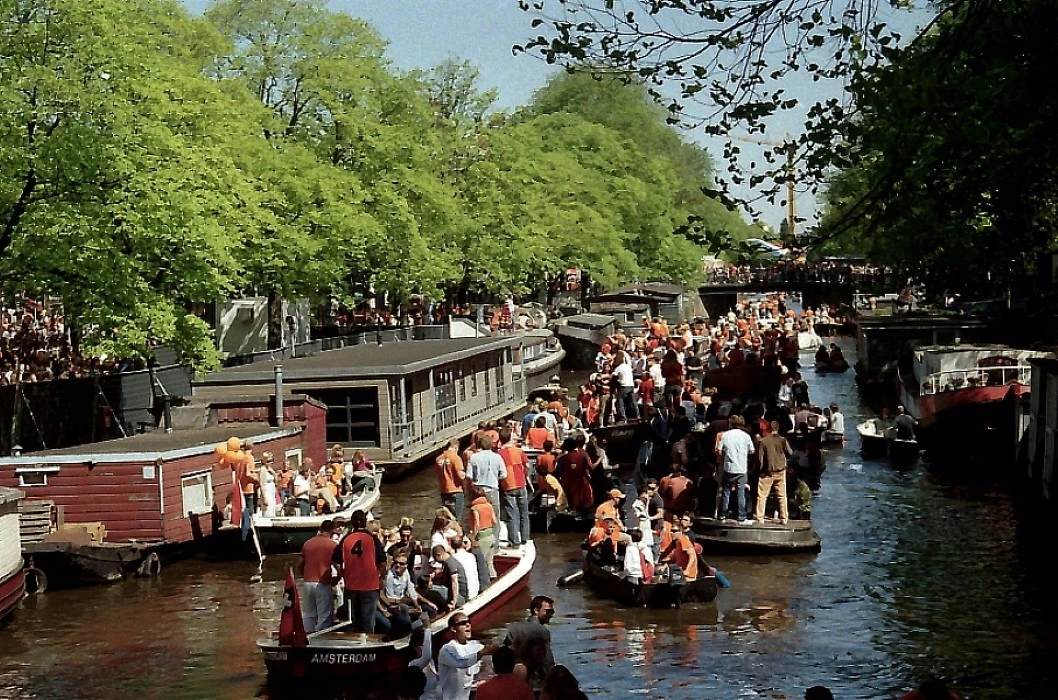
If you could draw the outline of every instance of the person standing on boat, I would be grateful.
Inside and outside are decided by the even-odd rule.
[[[528,506],[528,460],[524,452],[515,443],[512,431],[509,427],[504,427],[500,432],[501,447],[498,452],[505,465],[506,475],[499,480],[503,501],[502,519],[506,523],[509,544],[513,547],[519,547],[530,539],[530,528]]]
[[[280,503],[284,508],[293,495],[293,484],[296,474],[291,467],[291,461],[285,458],[283,468],[279,473],[276,480],[279,493]]]
[[[639,415],[634,397],[635,381],[632,366],[624,351],[618,351],[615,355],[613,363],[612,376],[617,388],[616,405],[616,414],[618,422],[638,419]]]
[[[480,445],[481,449],[470,458],[467,464],[465,483],[467,491],[471,491],[476,486],[482,489],[497,515],[501,512],[499,484],[500,480],[507,477],[507,470],[503,460],[493,449],[495,443],[490,435],[485,434],[480,439]]]
[[[770,425],[770,432],[759,440],[758,447],[760,458],[760,473],[758,481],[754,519],[759,521],[763,520],[765,513],[765,505],[770,494],[774,489],[778,501],[780,522],[785,525],[789,519],[786,486],[786,472],[788,459],[792,454],[792,450],[786,438],[780,435],[778,422],[772,421]]]
[[[438,654],[437,665],[440,683],[441,697],[445,700],[469,700],[474,684],[474,679],[480,668],[480,662],[483,657],[492,654],[500,647],[495,644],[484,645],[476,640],[471,639],[471,621],[467,615],[457,612],[448,619],[448,628],[453,638],[442,647]]]
[[[332,560],[337,544],[333,538],[334,525],[332,520],[324,520],[315,536],[306,541],[301,550],[298,565],[299,572],[304,582],[303,617],[306,634],[326,629],[333,624],[334,604],[333,582],[331,578],[331,570]]]
[[[386,555],[382,543],[367,530],[367,515],[362,511],[354,511],[349,518],[352,531],[343,538],[334,552],[334,562],[339,564],[345,589],[345,594],[354,631],[370,633],[374,633],[375,613],[379,600],[380,586],[380,566],[386,562]]]
[[[905,407],[901,405],[896,408],[897,415],[892,422],[892,427],[896,429],[896,439],[911,440],[915,439],[915,430],[917,426],[917,421],[907,413]]]
[[[439,455],[435,461],[435,470],[438,481],[441,503],[451,511],[457,520],[461,520],[464,513],[465,504],[464,485],[466,477],[463,461],[459,454],[459,438],[454,438],[449,441],[448,448]]]
[[[726,518],[732,490],[736,491],[738,514],[738,522],[743,523],[747,522],[746,501],[746,493],[749,455],[756,452],[752,439],[744,429],[744,419],[738,415],[730,417],[730,429],[724,432],[719,441],[718,449],[720,453],[722,469],[722,488],[720,498],[720,507],[717,514],[717,518]]]
[[[274,458],[273,452],[267,451],[262,453],[262,459],[259,473],[261,500],[261,512],[266,517],[274,517],[276,513],[276,507],[278,502],[277,489],[277,475],[273,468]]]

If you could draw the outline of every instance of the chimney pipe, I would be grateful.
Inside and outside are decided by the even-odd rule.
[[[276,364],[274,371],[275,405],[276,425],[280,427],[284,425],[283,406],[283,372],[281,364]]]

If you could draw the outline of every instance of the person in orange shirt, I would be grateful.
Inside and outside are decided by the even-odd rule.
[[[596,525],[601,525],[604,520],[611,519],[618,523],[618,529],[621,520],[620,513],[620,504],[625,496],[620,490],[615,488],[608,492],[609,499],[600,504],[596,509],[595,513]]]
[[[438,481],[441,503],[451,511],[457,521],[462,521],[465,507],[465,497],[463,486],[465,479],[465,471],[463,461],[459,454],[459,439],[453,438],[449,443],[448,448],[438,456],[435,462],[435,470]]]
[[[494,558],[496,550],[496,514],[483,489],[479,486],[474,486],[472,493],[473,497],[470,510],[470,519],[471,537],[477,544],[485,556],[490,578],[495,579],[497,575],[494,565]]]
[[[545,441],[556,439],[550,430],[546,428],[547,422],[545,416],[539,414],[534,422],[534,426],[527,431],[526,438],[526,442],[527,446],[533,449],[542,449]]]
[[[616,521],[612,518],[606,518],[601,525],[597,524],[589,533],[587,541],[589,556],[593,557],[596,563],[601,566],[616,566],[618,561],[618,545],[620,541],[620,534],[618,530]]]
[[[681,567],[688,581],[698,578],[698,556],[690,537],[692,520],[690,515],[685,514],[672,524],[672,541],[667,549],[662,550],[661,560]]]
[[[528,460],[524,452],[515,444],[511,427],[504,427],[500,432],[501,447],[497,451],[504,463],[507,475],[499,479],[499,486],[502,496],[501,507],[503,520],[507,528],[509,546],[518,547],[530,540],[530,528],[528,508]]]

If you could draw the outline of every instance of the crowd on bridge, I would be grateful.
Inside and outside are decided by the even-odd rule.
[[[897,284],[890,268],[874,266],[860,261],[830,259],[816,262],[809,262],[801,260],[777,260],[738,265],[730,264],[715,267],[707,272],[707,284],[792,283],[824,283],[848,285],[859,287],[887,287],[890,283]]]

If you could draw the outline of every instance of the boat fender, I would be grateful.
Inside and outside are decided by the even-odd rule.
[[[556,584],[560,587],[565,587],[577,584],[584,578],[584,570],[579,570],[575,572],[559,578]]]
[[[145,577],[151,577],[158,576],[161,571],[161,562],[157,552],[151,552],[140,564],[135,575]]]
[[[722,572],[714,568],[710,567],[718,585],[722,588],[729,588],[732,586],[730,582]]]
[[[47,589],[48,583],[47,577],[42,570],[34,566],[29,566],[24,569],[24,587],[26,595],[36,595],[44,593]]]

